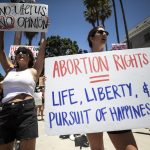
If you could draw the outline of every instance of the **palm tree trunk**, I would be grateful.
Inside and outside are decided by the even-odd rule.
[[[96,9],[96,16],[97,26],[99,26],[99,20],[98,11]]]
[[[128,49],[132,48],[130,47],[129,38],[127,26],[125,15],[125,14],[123,6],[122,0],[120,0],[120,4],[122,12],[124,24],[126,36],[127,41],[127,45]]]
[[[119,33],[118,28],[118,23],[117,19],[116,10],[115,2],[116,1],[112,0],[113,4],[114,13],[115,21],[116,32],[117,38],[117,42],[120,43]]]

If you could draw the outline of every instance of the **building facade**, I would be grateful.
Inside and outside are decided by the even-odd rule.
[[[133,48],[149,47],[150,47],[150,16],[148,17],[144,20],[144,21],[140,23],[135,27],[132,29],[128,31],[130,42],[130,47]]]

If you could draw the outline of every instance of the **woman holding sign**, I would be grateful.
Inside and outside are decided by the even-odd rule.
[[[125,130],[123,131],[118,131],[108,132],[108,134],[113,144],[116,149],[117,150],[137,150],[137,146],[132,132],[131,130]],[[93,53],[94,52],[100,52],[104,50],[105,45],[107,38],[107,37],[109,33],[107,31],[106,32],[102,26],[98,26],[100,27],[96,27],[91,30],[88,35],[88,42],[90,47]],[[91,133],[87,134],[88,139],[90,144],[91,150],[104,150],[103,135],[104,134],[100,132],[98,133]]]
[[[28,49],[24,47],[19,47],[15,52],[15,64],[12,68],[12,64],[9,63],[4,52],[4,32],[0,32],[0,38],[1,36],[0,45],[0,61],[5,72],[6,72],[6,76],[2,83],[3,85],[3,90],[4,98],[3,96],[0,112],[0,150],[13,150],[13,145],[15,140],[20,140],[20,146],[21,150],[35,150],[36,137],[38,137],[38,124],[37,119],[36,108],[34,103],[33,94],[35,89],[36,83],[42,71],[44,62],[46,42],[45,37],[45,33],[41,33],[41,37],[40,48],[38,56],[35,63],[32,52]]]

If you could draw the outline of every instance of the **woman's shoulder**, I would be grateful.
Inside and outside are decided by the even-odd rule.
[[[33,68],[29,68],[28,70],[29,70],[33,77],[36,82],[37,79],[37,70]]]
[[[16,71],[16,70],[15,66],[11,65],[6,71],[6,75],[7,74],[12,71]]]
[[[37,72],[37,70],[33,68],[29,68],[26,70],[29,70],[32,74],[36,74]]]

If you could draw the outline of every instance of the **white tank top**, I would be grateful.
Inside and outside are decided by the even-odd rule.
[[[4,103],[9,101],[16,96],[22,93],[23,93],[33,96],[36,84],[33,78],[33,76],[30,69],[27,69],[23,71],[16,71],[16,69],[14,69],[10,71],[5,78],[2,83],[3,83],[3,90],[4,98],[2,99],[2,103]]]

